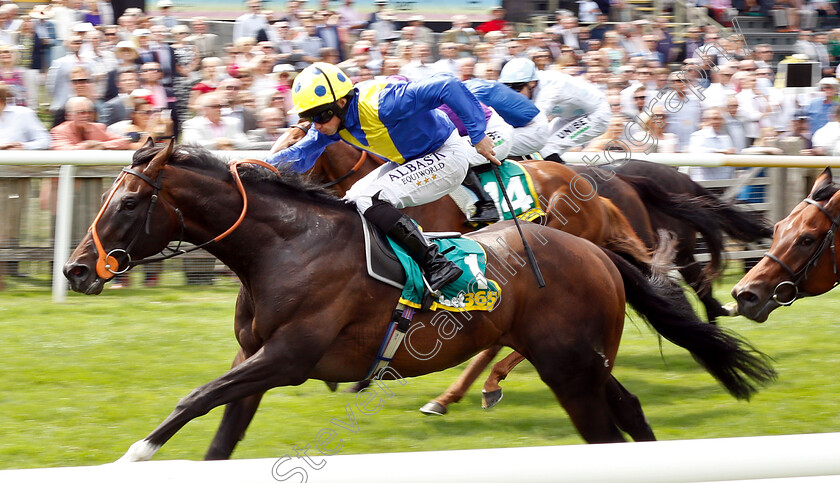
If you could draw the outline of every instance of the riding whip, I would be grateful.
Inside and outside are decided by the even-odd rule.
[[[536,278],[539,287],[541,288],[545,287],[545,282],[532,250],[523,233],[511,202],[509,198],[504,184],[499,171],[498,166],[494,163],[490,163],[500,189],[511,214],[514,222],[522,240],[528,259],[529,263]]]

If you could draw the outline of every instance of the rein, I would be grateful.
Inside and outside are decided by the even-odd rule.
[[[333,186],[341,182],[356,173],[362,166],[366,160],[368,155],[367,151],[361,151],[361,155],[359,160],[356,163],[348,172],[336,179],[327,183],[320,185],[319,188],[328,188]]]
[[[135,266],[164,260],[189,253],[203,248],[211,243],[222,240],[239,227],[246,215],[249,201],[238,171],[238,167],[243,164],[258,165],[270,170],[279,176],[279,171],[273,166],[263,161],[255,159],[245,159],[236,161],[230,164],[230,171],[243,200],[243,206],[240,215],[233,225],[217,236],[205,242],[187,249],[180,249],[186,227],[181,211],[159,196],[162,187],[160,181],[163,170],[159,172],[157,180],[153,180],[144,174],[130,167],[124,167],[109,195],[89,229],[98,255],[96,266],[97,275],[104,279],[109,279],[126,271]],[[146,258],[139,260],[132,260],[129,251],[137,240],[136,233],[126,249],[118,248],[106,252],[98,234],[97,225],[119,187],[127,178],[129,174],[135,176],[152,186],[154,190],[144,224],[146,235],[150,234],[150,215],[159,199],[177,215],[181,224],[181,231],[176,248],[164,248],[171,253]],[[120,270],[116,254],[123,254],[128,260],[124,269]]]
[[[817,265],[818,261],[828,248],[831,250],[831,256],[833,260],[833,269],[835,277],[834,288],[840,283],[840,272],[836,258],[835,235],[840,224],[840,214],[835,218],[822,206],[816,201],[809,197],[803,200],[803,201],[816,207],[827,217],[831,220],[831,226],[815,252],[811,256],[802,268],[797,271],[795,271],[778,257],[768,252],[762,255],[779,264],[791,277],[793,280],[780,282],[774,289],[773,300],[777,303],[783,306],[791,305],[799,296],[802,293],[799,288],[799,284],[806,278],[809,271]],[[792,299],[788,301],[783,301],[779,299],[779,290],[787,286],[795,288],[795,293]]]

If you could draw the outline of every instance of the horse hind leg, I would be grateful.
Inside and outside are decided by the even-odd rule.
[[[229,459],[239,441],[244,438],[246,430],[257,410],[263,395],[262,392],[227,404],[220,425],[212,442],[204,458],[206,460],[224,460]]]
[[[520,363],[525,359],[522,355],[515,351],[494,365],[486,381],[482,390],[482,406],[485,410],[491,408],[498,404],[502,398],[502,389],[499,383]]]
[[[598,364],[603,365],[599,356],[597,361],[574,361],[568,357],[563,364],[556,358],[548,358],[544,360],[533,358],[531,360],[544,382],[550,387],[561,405],[565,410],[579,433],[587,443],[602,443],[625,442],[626,440],[614,420],[611,406],[608,401],[604,375],[599,372]],[[557,354],[559,351],[551,351],[548,355]]]
[[[446,414],[448,405],[457,402],[464,396],[471,385],[499,352],[502,346],[493,346],[481,352],[469,363],[467,367],[457,380],[450,385],[444,392],[420,408],[420,412],[429,415],[442,415]]]
[[[635,441],[656,441],[655,435],[644,414],[640,403],[637,397],[620,384],[615,377],[611,375],[606,386],[606,395],[608,403],[614,419],[618,427],[629,435]]]

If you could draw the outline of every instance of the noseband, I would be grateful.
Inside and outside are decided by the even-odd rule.
[[[777,303],[784,306],[791,305],[799,296],[802,293],[799,288],[799,284],[806,278],[809,271],[817,265],[818,261],[828,248],[830,249],[833,262],[833,269],[835,278],[834,286],[837,286],[840,281],[840,275],[838,275],[838,267],[835,250],[835,235],[840,224],[840,214],[835,218],[822,206],[816,201],[809,197],[803,200],[803,201],[816,207],[827,217],[831,220],[831,226],[820,244],[802,268],[797,271],[795,271],[778,257],[768,252],[764,254],[764,256],[777,263],[790,275],[792,280],[780,282],[774,289],[773,300]],[[792,287],[795,291],[794,297],[788,301],[782,301],[778,299],[779,290],[787,286]]]
[[[161,189],[161,177],[163,169],[159,172],[157,180],[153,180],[141,172],[129,167],[124,167],[109,195],[89,229],[98,255],[96,266],[96,272],[99,277],[107,280],[126,271],[135,266],[164,260],[195,251],[205,247],[211,243],[220,241],[234,231],[242,222],[247,212],[248,204],[247,195],[239,175],[238,168],[240,164],[251,164],[261,166],[270,170],[279,176],[278,170],[264,161],[253,159],[237,160],[230,164],[230,170],[243,200],[243,206],[240,215],[231,227],[219,235],[205,242],[187,249],[180,249],[186,227],[181,211],[159,196]],[[176,214],[181,224],[181,233],[175,248],[165,247],[169,254],[162,251],[160,255],[132,261],[130,253],[137,239],[138,228],[131,241],[126,248],[116,248],[106,252],[98,234],[97,225],[107,208],[120,185],[127,179],[128,175],[136,176],[150,185],[154,189],[144,223],[145,233],[150,235],[150,215],[159,199]],[[127,258],[126,266],[121,270],[119,262],[115,255],[121,254]]]

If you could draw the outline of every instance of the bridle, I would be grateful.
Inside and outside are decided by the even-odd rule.
[[[835,218],[822,206],[816,201],[810,197],[803,199],[804,202],[812,205],[819,209],[823,214],[831,220],[831,226],[820,244],[802,268],[797,271],[795,271],[778,257],[768,252],[764,254],[764,256],[777,263],[791,276],[792,280],[780,282],[775,288],[772,297],[775,302],[783,306],[791,305],[799,296],[802,292],[800,291],[799,284],[806,278],[809,271],[817,265],[818,261],[828,248],[830,249],[833,262],[833,268],[835,280],[832,288],[840,284],[840,278],[835,250],[835,235],[840,224],[840,214]],[[788,301],[781,301],[778,296],[780,288],[789,286],[795,289],[795,293],[792,299]]]
[[[357,172],[362,166],[366,160],[368,155],[367,151],[361,151],[361,155],[359,160],[355,164],[348,172],[332,181],[318,186],[320,188],[328,188],[338,184],[351,176]]]
[[[182,212],[160,196],[163,168],[159,171],[156,181],[141,172],[130,167],[124,167],[114,184],[108,197],[89,228],[94,244],[98,254],[96,266],[96,272],[98,276],[106,280],[123,273],[135,266],[165,260],[201,249],[210,244],[222,240],[239,227],[246,215],[249,201],[238,171],[238,167],[243,164],[257,165],[270,170],[279,176],[279,171],[273,166],[263,161],[255,159],[244,159],[230,163],[230,170],[243,200],[243,205],[240,215],[233,225],[217,236],[205,242],[186,249],[181,249],[186,227]],[[150,185],[154,189],[143,225],[146,235],[150,235],[151,214],[158,200],[174,212],[181,224],[181,231],[175,248],[165,247],[166,253],[162,251],[160,255],[137,260],[131,260],[130,252],[138,238],[139,227],[126,248],[115,248],[106,252],[103,246],[97,230],[97,225],[107,208],[120,185],[127,179],[129,175],[133,175]],[[127,258],[126,267],[121,270],[116,255],[121,255]]]
[[[368,152],[363,150],[362,149],[360,158],[350,169],[350,170],[343,175],[327,183],[319,185],[318,188],[323,189],[332,187],[340,183],[359,171],[366,161],[368,156]],[[308,129],[299,124],[290,126],[290,128],[296,128],[302,131],[304,135],[308,134]],[[371,158],[380,164],[385,164],[375,156]]]

